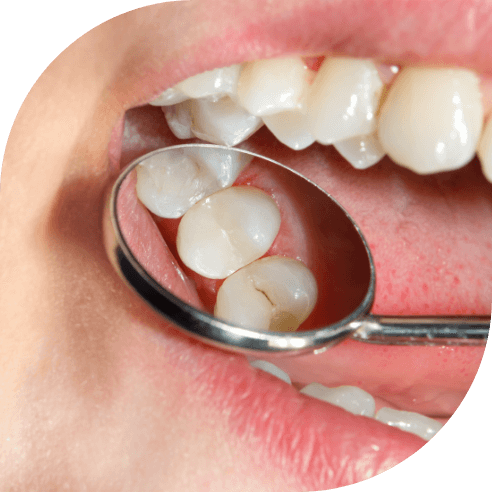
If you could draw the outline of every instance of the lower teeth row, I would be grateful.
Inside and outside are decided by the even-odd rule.
[[[318,383],[312,383],[300,389],[301,393],[342,408],[351,413],[372,418],[386,424],[414,434],[428,441],[444,426],[438,421],[418,413],[398,410],[386,407],[380,408],[376,414],[376,406],[374,398],[367,392],[355,386],[342,386],[334,388],[329,388]],[[256,360],[249,363],[254,367],[268,373],[291,385],[289,375],[268,361]]]
[[[150,104],[162,106],[170,128],[177,137],[182,139],[196,137],[212,143],[233,146],[245,140],[264,124],[284,144],[295,150],[302,150],[316,141],[323,144],[331,144],[356,168],[363,169],[374,165],[387,154],[395,163],[421,174],[457,169],[468,163],[478,151],[485,177],[492,182],[492,117],[483,129],[483,107],[479,77],[472,72],[464,69],[406,67],[399,71],[389,88],[385,87],[375,64],[369,60],[345,58],[326,58],[317,73],[308,69],[299,56],[257,61],[214,70],[194,76],[167,90]]]

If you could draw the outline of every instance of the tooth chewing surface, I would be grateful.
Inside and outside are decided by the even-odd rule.
[[[289,258],[277,256],[270,256],[254,262],[240,270],[226,279],[218,291],[214,315],[236,325],[259,330],[284,331],[295,331],[309,315],[315,306],[317,298],[317,286],[315,278],[307,267],[299,261]]]
[[[221,189],[232,186],[238,175],[250,162],[251,156],[244,154],[232,155],[219,149],[208,149],[199,151],[188,150],[175,150],[172,154],[166,153],[157,154],[148,158],[136,168],[137,176],[136,190],[138,198],[149,210],[158,216],[165,218],[179,218],[195,203]]]
[[[271,246],[278,232],[280,225],[280,212],[274,200],[259,189],[247,186],[239,186],[220,191],[202,200],[187,211],[179,224],[177,238],[177,248],[179,256],[189,268],[207,278],[220,279],[225,278],[240,268],[263,256]]]

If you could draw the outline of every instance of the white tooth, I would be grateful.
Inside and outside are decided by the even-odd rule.
[[[289,258],[277,256],[270,256],[254,262],[241,269],[226,279],[218,291],[214,315],[236,325],[259,330],[282,331],[295,331],[299,326],[309,315],[315,306],[317,298],[317,286],[315,278],[308,268],[299,261]]]
[[[191,130],[195,136],[205,141],[223,145],[232,146],[239,144],[245,140],[263,125],[261,118],[252,115],[245,110],[229,97],[224,97],[216,101],[205,99],[192,100],[190,105],[191,111]]]
[[[355,137],[335,143],[334,146],[341,155],[356,169],[365,169],[370,167],[378,162],[384,157],[385,153],[375,133],[372,134]]]
[[[309,129],[317,141],[324,144],[329,144],[361,135],[372,134],[376,129],[376,114],[383,85],[376,67],[371,61],[359,59],[345,58],[331,58],[324,61],[311,87],[307,101],[307,106],[309,118]]]
[[[191,105],[193,101],[188,100],[172,106],[166,106],[162,107],[168,125],[172,132],[177,138],[184,139],[194,138],[194,136],[191,130],[192,119],[191,116]]]
[[[292,110],[290,111],[285,111],[271,115],[265,116],[263,118],[264,123],[278,140],[285,145],[295,150],[302,150],[316,141],[307,128],[307,116],[302,110]]]
[[[199,98],[206,97],[219,98],[227,94],[236,94],[238,80],[241,68],[240,65],[233,65],[228,67],[220,68],[198,74],[187,79],[176,85],[175,88],[191,98]]]
[[[483,173],[488,181],[492,182],[492,117],[490,117],[483,131],[477,151],[481,164]]]
[[[177,238],[177,250],[183,262],[190,268],[205,277],[219,279],[227,277],[240,268],[261,257],[271,246],[278,232],[280,225],[280,213],[275,201],[261,190],[247,186],[239,186],[218,192],[199,202],[187,211],[179,224]]]
[[[283,111],[298,108],[302,97],[308,86],[310,74],[307,68],[299,57],[286,57],[250,62],[245,64],[240,75],[238,86],[238,98],[241,105],[252,114],[259,116],[269,115]]]
[[[373,417],[375,412],[375,400],[370,394],[360,388],[353,386],[342,386],[334,388],[329,388],[317,383],[311,383],[299,391],[307,395],[327,402],[340,407],[356,415],[361,415],[369,417]]]
[[[414,412],[402,411],[384,407],[377,412],[376,419],[381,422],[398,428],[401,430],[415,434],[426,440],[430,440],[443,426],[440,422],[423,415]]]
[[[175,88],[169,88],[162,93],[156,98],[148,104],[155,106],[168,106],[180,103],[188,99],[188,96]]]
[[[194,152],[188,149],[186,154],[182,151],[176,151],[171,155],[166,153],[153,155],[137,167],[137,182],[136,189],[138,198],[152,213],[165,218],[179,218],[193,205],[201,199],[223,188],[230,187],[242,170],[252,160],[251,156],[244,154],[231,154],[220,149],[209,149]]]
[[[273,364],[267,361],[260,360],[256,360],[249,363],[251,366],[266,372],[282,380],[288,384],[291,385],[291,380],[287,373],[282,370]]]
[[[472,72],[466,69],[414,68],[404,68],[396,78],[381,109],[379,120],[378,136],[382,146],[388,155],[398,164],[420,174],[426,174],[459,168],[466,164],[473,158],[482,127],[483,111],[478,77]]]

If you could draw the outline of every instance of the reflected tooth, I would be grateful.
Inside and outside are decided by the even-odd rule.
[[[307,128],[307,116],[302,110],[293,110],[291,111],[286,111],[263,117],[264,123],[278,140],[285,145],[294,150],[303,150],[316,141]]]
[[[391,426],[397,427],[401,430],[415,434],[425,440],[430,440],[443,426],[440,422],[423,415],[414,412],[402,411],[384,407],[377,412],[376,416],[376,420]]]
[[[339,153],[356,169],[366,169],[377,163],[384,157],[385,153],[376,134],[371,134],[352,138],[335,143],[334,146]]]
[[[307,100],[307,106],[309,118],[309,129],[317,141],[324,144],[329,144],[361,135],[366,135],[376,132],[376,114],[383,85],[376,67],[371,61],[348,58],[332,58],[324,61],[311,87]]]
[[[214,315],[235,325],[259,330],[282,331],[295,331],[299,326],[309,315],[315,306],[317,298],[317,286],[315,278],[308,268],[299,261],[289,258],[277,256],[270,256],[254,262],[241,269],[226,279],[218,291]]]
[[[310,73],[305,65],[299,57],[286,57],[250,62],[245,64],[240,75],[238,86],[238,98],[241,105],[252,114],[259,116],[269,115],[283,111],[298,108],[302,97],[308,87]]]
[[[171,106],[166,106],[162,108],[168,125],[172,132],[177,138],[184,139],[189,139],[194,137],[191,128],[192,121],[191,114],[191,107],[192,101],[188,100],[187,101]]]
[[[137,182],[136,189],[138,198],[152,213],[165,218],[179,218],[193,205],[201,199],[223,188],[230,187],[242,170],[251,161],[252,157],[246,154],[234,154],[226,153],[220,149],[210,149],[193,152],[189,148],[186,155],[182,150],[178,159],[179,151],[175,151],[172,156],[166,153],[155,155],[147,159],[136,168],[137,174]]]
[[[204,97],[219,98],[227,94],[236,94],[238,80],[241,68],[240,65],[233,65],[228,67],[220,68],[198,74],[188,78],[175,86],[175,88],[183,93],[190,98],[200,98]]]
[[[329,388],[317,383],[311,383],[299,391],[307,395],[340,407],[356,415],[361,415],[369,417],[373,417],[375,412],[375,400],[370,394],[360,388],[353,386],[342,386],[334,388]]]
[[[162,93],[156,98],[149,103],[150,105],[157,106],[168,106],[180,103],[188,99],[188,96],[179,90],[175,88],[169,88]]]
[[[492,182],[492,116],[488,121],[482,134],[479,145],[477,151],[481,164],[483,173],[488,181]]]
[[[222,145],[233,146],[242,142],[259,129],[263,124],[261,118],[252,115],[245,110],[229,97],[224,97],[217,101],[206,99],[193,100],[190,105],[191,111],[191,130],[196,137],[209,142]]]
[[[270,374],[280,379],[290,385],[291,385],[291,380],[287,373],[282,370],[273,364],[267,361],[259,360],[249,362],[251,366],[261,370]]]
[[[393,161],[421,175],[460,168],[473,158],[482,127],[483,111],[478,77],[471,71],[463,69],[415,68],[404,68],[396,78],[381,109],[379,120],[378,136],[382,146]]]
[[[273,243],[280,226],[280,212],[274,200],[262,191],[254,187],[242,186],[220,191],[201,201],[188,210],[179,224],[177,239],[177,250],[183,262],[190,268],[205,277],[219,279],[227,277],[237,270],[264,255]]]

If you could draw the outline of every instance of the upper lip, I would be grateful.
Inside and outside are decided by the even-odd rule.
[[[492,10],[492,5],[488,4],[480,10],[466,10],[475,13],[466,19],[457,13],[465,6],[466,1],[434,1],[431,8],[425,1],[425,9],[421,9],[421,2],[411,2],[400,8],[392,1],[386,0],[374,3],[361,0],[354,2],[284,2],[264,10],[255,2],[243,3],[243,7],[231,17],[231,23],[211,31],[192,46],[183,46],[179,52],[172,52],[172,58],[153,62],[145,77],[138,81],[135,89],[124,102],[125,109],[147,102],[167,88],[192,75],[218,67],[255,59],[283,55],[287,53],[316,54],[327,52],[343,53],[353,56],[373,57],[398,64],[415,63],[442,63],[466,66],[482,73],[492,71],[492,59],[483,49],[492,39],[492,30],[484,29],[492,18],[486,14]],[[265,408],[277,407],[284,396],[278,393],[271,397],[265,397]],[[443,12],[449,16],[446,32],[442,32],[442,23],[434,22],[436,12]],[[245,419],[249,409],[244,410],[245,400],[254,399],[256,393],[238,404],[237,416]],[[206,19],[211,18],[214,12],[206,13],[205,1],[200,7],[200,13]],[[376,15],[380,22],[378,30],[368,20]],[[427,43],[420,43],[421,38],[436,40],[429,51]],[[269,425],[274,417],[281,423],[280,412],[276,411],[270,414]],[[310,407],[307,413],[314,415],[318,413],[318,407]],[[246,385],[254,384],[246,376],[242,376]],[[166,49],[164,44],[160,49],[165,55]],[[415,449],[415,444],[411,442],[409,449]],[[475,22],[475,29],[471,29],[471,22]],[[228,49],[217,49],[225,44]],[[271,449],[277,449],[274,442]],[[279,11],[284,15],[275,16]],[[408,452],[402,449],[403,456]],[[219,390],[215,397],[221,396]]]

